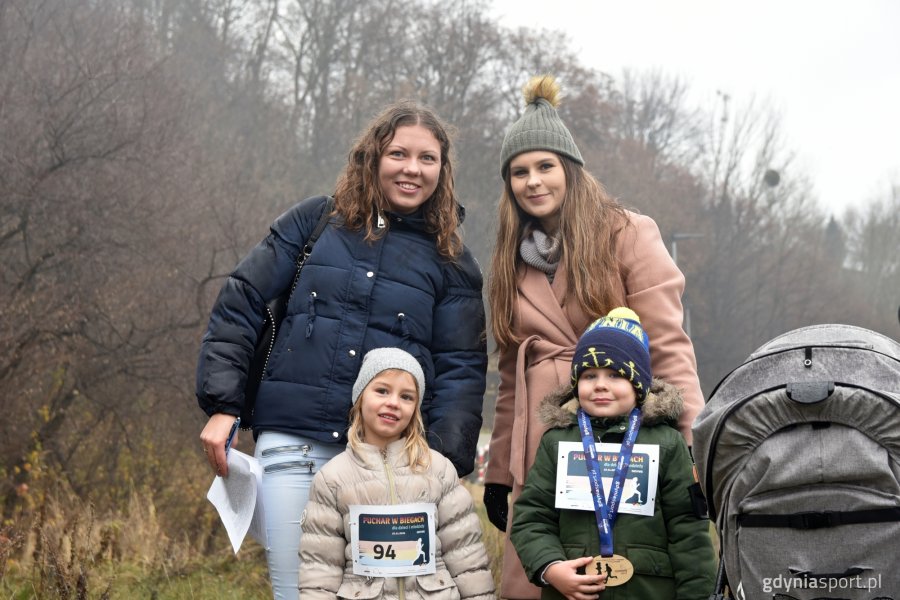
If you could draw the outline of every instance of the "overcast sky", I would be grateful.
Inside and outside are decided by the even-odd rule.
[[[839,216],[847,206],[862,204],[874,196],[885,196],[891,182],[900,185],[900,0],[746,0],[557,0],[553,2],[526,0],[493,0],[494,14],[502,25],[564,31],[586,64],[616,76],[625,68],[640,70],[655,68],[687,80],[699,105],[709,108],[714,105],[716,89],[729,94],[735,107],[743,105],[753,97],[768,104],[781,115],[786,142],[798,155],[798,166],[810,177],[822,207]]]

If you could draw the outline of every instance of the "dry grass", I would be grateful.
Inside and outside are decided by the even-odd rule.
[[[505,539],[505,533],[498,530],[488,520],[483,503],[483,486],[468,481],[464,481],[465,486],[473,497],[475,508],[481,522],[482,534],[482,539],[490,560],[490,566],[494,579],[496,588],[499,589]]]
[[[195,515],[190,531],[173,525],[173,518],[159,516],[152,492],[133,493],[121,513],[98,515],[92,504],[83,501],[71,492],[57,490],[43,495],[31,510],[0,530],[0,598],[16,599],[111,600],[136,598],[193,600],[269,598],[270,594],[263,548],[248,541],[238,556],[234,555],[213,508],[201,497],[185,509]],[[483,486],[464,480],[474,502],[495,583],[499,586],[505,535],[488,522],[482,501]],[[710,527],[716,544],[715,528]]]
[[[171,518],[159,515],[152,492],[133,492],[125,508],[119,513],[97,514],[93,505],[71,492],[58,489],[40,496],[29,511],[19,514],[12,525],[0,529],[0,598],[80,600],[94,599],[109,600],[141,598],[182,600],[269,598],[270,593],[263,548],[248,541],[238,556],[234,555],[212,507],[203,499],[197,499],[197,517],[192,531],[173,531]],[[465,481],[472,496],[482,525],[483,535],[495,581],[499,584],[504,536],[488,522],[482,502],[483,487]]]
[[[163,598],[155,590],[174,586],[176,580],[191,577],[194,572],[205,570],[210,557],[204,556],[188,538],[173,539],[164,531],[151,494],[132,493],[126,509],[120,514],[98,516],[92,504],[81,500],[71,492],[57,490],[42,496],[32,511],[19,515],[15,524],[0,531],[0,591],[5,598],[47,598],[67,600],[129,598],[136,587],[150,588],[150,593],[141,596]],[[192,593],[173,592],[172,598],[203,597]]]

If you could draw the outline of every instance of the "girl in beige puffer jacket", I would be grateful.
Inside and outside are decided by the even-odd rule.
[[[494,584],[481,538],[482,532],[470,494],[460,483],[454,466],[443,456],[427,447],[420,407],[424,391],[424,374],[415,357],[397,348],[379,348],[366,353],[353,390],[354,404],[351,410],[347,450],[330,461],[316,474],[301,522],[303,534],[300,552],[300,595],[303,600],[320,598],[385,599],[463,599],[486,600],[494,598]],[[366,514],[376,514],[385,507],[401,504],[434,505],[434,540],[425,540],[425,561],[434,560],[434,572],[400,576],[376,576],[361,573],[371,546],[357,543],[358,553],[354,552],[351,506]],[[383,543],[375,547],[380,559],[400,553],[400,544]],[[382,560],[381,567],[394,562]],[[420,563],[417,555],[412,564]]]

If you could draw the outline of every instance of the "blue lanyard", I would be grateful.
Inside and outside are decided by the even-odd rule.
[[[629,424],[622,443],[611,486],[609,503],[606,502],[601,480],[600,467],[590,421],[585,412],[579,408],[577,414],[595,511],[595,515],[600,539],[600,555],[606,557],[613,555],[613,546],[612,527],[616,518],[623,488],[624,481],[627,475],[634,444],[641,425],[641,410],[635,406],[629,416]]]

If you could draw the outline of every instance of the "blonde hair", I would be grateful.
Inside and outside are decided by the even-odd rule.
[[[616,239],[619,231],[628,224],[624,208],[608,194],[600,182],[578,164],[566,156],[556,154],[562,164],[566,179],[566,192],[559,209],[559,234],[561,238],[562,251],[558,269],[564,269],[567,280],[566,297],[575,300],[586,315],[605,315],[621,301],[615,296],[620,274],[616,251]],[[489,298],[491,313],[491,330],[500,351],[520,341],[515,332],[518,267],[522,263],[519,246],[529,226],[540,228],[540,222],[523,211],[516,201],[511,186],[511,176],[508,170],[504,177],[504,185],[498,208],[498,225],[496,242],[491,261],[491,273],[489,283]]]
[[[405,440],[404,450],[411,468],[414,472],[423,472],[429,467],[431,456],[425,433],[424,424],[421,413],[421,404],[419,396],[418,384],[415,377],[407,371],[400,369],[387,369],[381,372],[394,372],[407,373],[413,381],[417,391],[416,406],[409,424],[401,435]],[[348,431],[348,441],[351,448],[357,451],[365,441],[365,428],[362,416],[362,395],[371,383],[371,381],[356,400],[350,411],[350,425]]]
[[[432,110],[410,101],[402,101],[390,105],[372,121],[350,150],[347,164],[338,179],[334,194],[336,210],[343,218],[345,226],[352,230],[365,229],[367,242],[382,236],[390,225],[383,230],[375,230],[372,217],[373,208],[383,213],[389,205],[379,180],[379,166],[384,150],[391,143],[398,127],[419,125],[430,131],[439,143],[441,154],[441,166],[436,190],[423,205],[427,231],[434,236],[439,255],[452,261],[461,254],[463,246],[459,225],[458,202],[455,194],[452,164],[452,147],[449,129]]]

